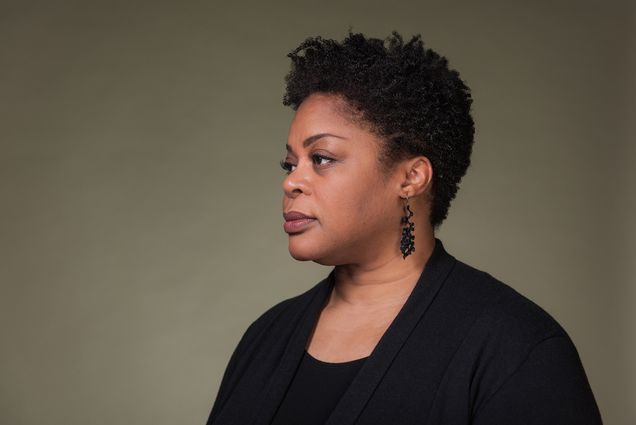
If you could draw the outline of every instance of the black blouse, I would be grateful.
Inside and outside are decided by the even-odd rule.
[[[315,358],[305,350],[300,364],[288,389],[270,425],[323,425],[340,398],[351,382],[362,365],[368,357],[357,359],[351,361],[335,363],[325,362]]]

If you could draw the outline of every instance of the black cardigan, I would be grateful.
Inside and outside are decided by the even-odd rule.
[[[434,250],[412,292],[330,415],[326,425],[397,425],[416,424],[463,425],[560,424],[595,425],[602,424],[600,413],[575,346],[566,332],[553,317],[536,304],[493,276],[463,263],[448,253],[436,237]],[[248,327],[230,358],[206,425],[268,425],[282,399],[300,361],[312,330],[334,284],[333,268],[328,276],[303,293],[280,302],[267,310]]]

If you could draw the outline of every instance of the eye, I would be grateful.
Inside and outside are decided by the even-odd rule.
[[[281,160],[280,163],[281,168],[286,171],[286,174],[288,174],[292,171],[291,168],[293,165],[287,161],[283,160]]]
[[[334,161],[334,159],[322,155],[316,154],[312,155],[311,156],[312,160],[319,165],[327,165],[323,163],[318,163],[323,160],[330,161]],[[279,163],[282,169],[286,171],[286,174],[289,174],[294,171],[290,168],[295,166],[296,165],[290,163],[290,162],[283,160],[282,159]]]
[[[312,159],[325,160],[329,161],[333,161],[333,159],[322,155],[317,154],[313,154],[315,155],[312,155]],[[321,165],[325,165],[323,164],[318,164]]]

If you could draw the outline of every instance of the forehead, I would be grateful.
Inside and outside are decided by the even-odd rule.
[[[352,140],[370,140],[377,141],[374,134],[357,120],[351,107],[337,95],[320,93],[314,93],[306,98],[299,106],[290,125],[288,139],[290,145],[302,148],[302,142],[315,135],[325,133],[331,134]]]
[[[330,121],[337,125],[344,125],[351,124],[347,118],[347,110],[345,101],[338,96],[332,94],[320,93],[313,93],[304,100],[299,106],[294,116],[292,124],[310,124],[317,121]]]

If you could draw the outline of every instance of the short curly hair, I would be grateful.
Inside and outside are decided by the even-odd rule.
[[[360,33],[351,33],[351,27],[342,43],[317,36],[308,38],[287,55],[292,61],[291,71],[285,76],[286,88],[282,103],[295,109],[312,93],[319,92],[337,95],[345,101],[346,109],[357,122],[365,124],[384,141],[379,157],[380,167],[386,177],[398,161],[423,154],[432,162],[433,174],[430,222],[433,229],[437,228],[447,216],[451,200],[455,198],[459,183],[469,167],[474,137],[474,123],[470,112],[472,101],[470,90],[455,70],[449,69],[447,59],[424,45],[419,33],[406,43],[396,30],[386,40],[368,38]]]

